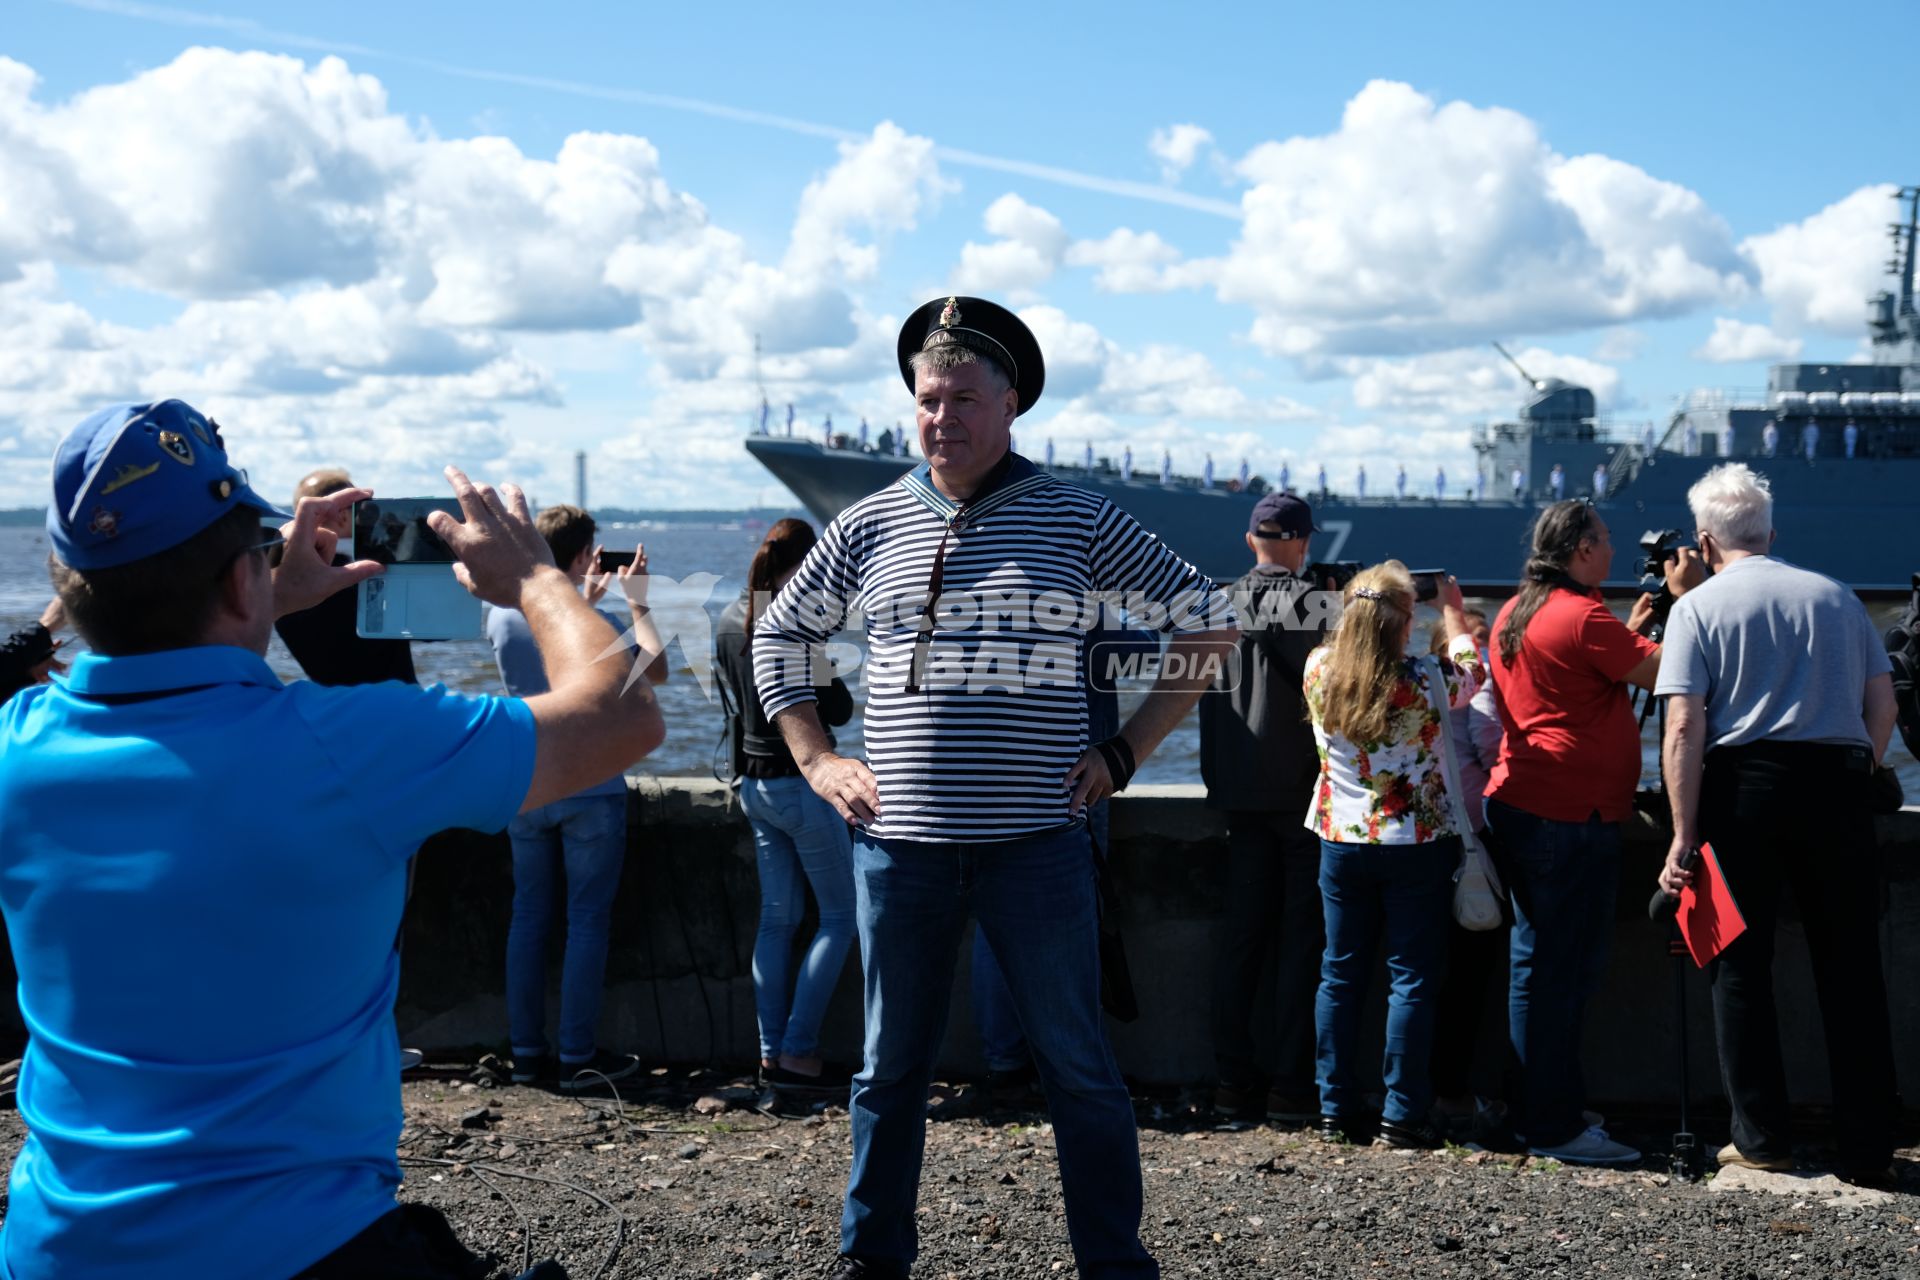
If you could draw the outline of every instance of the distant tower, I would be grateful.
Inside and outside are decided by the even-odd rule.
[[[584,510],[588,508],[587,461],[588,455],[583,449],[575,453],[575,488],[574,505]]]

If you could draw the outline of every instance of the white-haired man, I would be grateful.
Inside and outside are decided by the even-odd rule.
[[[1674,603],[1655,692],[1669,699],[1664,754],[1675,832],[1660,885],[1674,895],[1693,878],[1681,861],[1687,851],[1709,842],[1748,927],[1712,964],[1713,1007],[1724,1086],[1732,1108],[1732,1142],[1719,1153],[1720,1163],[1791,1169],[1790,1122],[1771,971],[1780,898],[1790,887],[1800,906],[1826,1036],[1841,1174],[1874,1182],[1889,1177],[1895,1085],[1888,1012],[1878,939],[1879,875],[1869,797],[1869,782],[1887,746],[1896,713],[1887,656],[1862,604],[1840,583],[1773,558],[1772,496],[1765,478],[1738,462],[1709,471],[1688,493],[1702,555],[1716,575]]]

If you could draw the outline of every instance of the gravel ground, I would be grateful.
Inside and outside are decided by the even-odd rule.
[[[1222,1130],[1171,1098],[1140,1103],[1146,1196],[1145,1237],[1168,1276],[1681,1276],[1716,1280],[1920,1275],[1920,1164],[1901,1159],[1902,1192],[1842,1204],[1814,1188],[1786,1196],[1671,1182],[1663,1172],[1575,1170],[1510,1154],[1457,1148],[1418,1154],[1324,1144],[1304,1132],[1266,1126]],[[472,1249],[495,1255],[497,1277],[517,1274],[524,1256],[557,1258],[575,1279],[705,1277],[774,1280],[823,1276],[833,1260],[850,1143],[845,1110],[823,1100],[781,1118],[758,1111],[750,1079],[659,1071],[615,1098],[572,1099],[526,1088],[477,1086],[452,1069],[404,1085],[406,1198],[441,1207]],[[933,1122],[921,1195],[919,1278],[1072,1276],[1050,1128],[1040,1107]],[[10,1161],[24,1132],[16,1114],[0,1115],[0,1154]],[[967,1110],[967,1094],[944,1109]]]

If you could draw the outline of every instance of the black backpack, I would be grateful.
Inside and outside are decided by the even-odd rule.
[[[1920,757],[1920,573],[1912,576],[1912,594],[1908,605],[1898,622],[1886,630],[1884,637],[1892,668],[1892,680],[1897,709],[1897,721],[1901,736],[1909,751]]]

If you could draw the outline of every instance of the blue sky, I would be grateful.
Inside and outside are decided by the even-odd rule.
[[[1588,380],[1619,420],[1663,419],[1673,397],[1699,385],[1759,386],[1770,358],[1853,356],[1893,207],[1882,184],[1912,180],[1893,141],[1906,78],[1859,63],[1820,80],[1806,74],[1805,12],[1782,5],[1557,7],[1105,6],[838,7],[388,4],[163,6],[15,0],[0,51],[0,372],[0,504],[33,503],[57,432],[104,398],[177,394],[204,404],[249,443],[248,465],[278,487],[319,462],[344,461],[388,492],[426,487],[443,459],[559,497],[575,447],[592,450],[599,500],[647,506],[740,505],[780,494],[737,447],[753,405],[750,334],[764,333],[769,393],[811,423],[889,422],[910,408],[886,355],[897,320],[924,298],[955,289],[1001,296],[1030,316],[1057,377],[1020,436],[1173,456],[1189,471],[1206,455],[1348,475],[1362,459],[1404,459],[1416,476],[1469,471],[1468,426],[1511,410],[1520,388],[1486,343],[1502,339],[1535,371]],[[1909,7],[1854,5],[1827,15],[1832,28],[1906,47]]]

